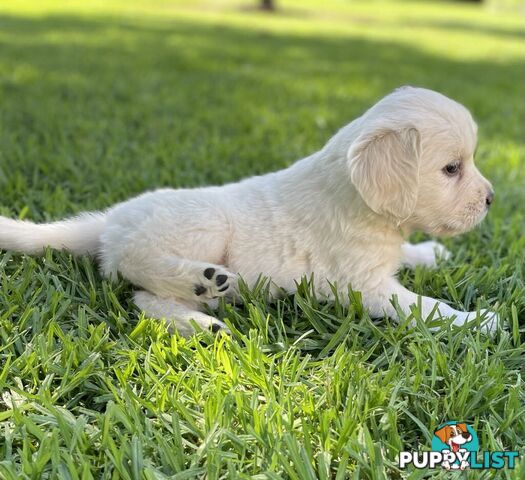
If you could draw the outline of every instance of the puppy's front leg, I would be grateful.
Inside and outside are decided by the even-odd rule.
[[[418,265],[430,267],[435,267],[437,264],[437,258],[447,259],[450,258],[451,254],[443,245],[435,241],[427,241],[416,244],[404,243],[401,248],[402,252],[402,261],[403,265],[410,268],[414,268]]]
[[[467,322],[476,318],[476,312],[464,312],[456,310],[445,303],[429,297],[418,295],[403,287],[394,277],[383,283],[375,297],[377,304],[373,296],[364,296],[365,303],[367,297],[372,301],[370,311],[374,314],[382,310],[383,314],[387,314],[391,318],[398,320],[398,313],[392,304],[392,299],[395,297],[400,308],[405,315],[411,314],[411,306],[416,305],[421,305],[421,313],[422,317],[429,321],[436,318],[443,317],[453,317],[453,325],[461,326]],[[497,314],[482,309],[479,313],[485,317],[485,322],[482,327],[483,331],[491,332],[495,331],[497,324],[499,320]]]

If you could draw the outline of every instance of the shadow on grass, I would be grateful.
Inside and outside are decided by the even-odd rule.
[[[461,21],[446,20],[448,21],[440,20],[434,20],[426,22],[420,22],[416,20],[411,20],[409,23],[410,26],[426,27],[436,28],[460,32],[469,32],[509,38],[525,39],[525,29],[507,28],[502,28],[492,25],[479,25]]]
[[[100,208],[148,188],[165,185],[184,186],[229,182],[244,176],[278,169],[321,147],[336,130],[357,116],[386,93],[405,83],[436,89],[466,104],[481,124],[481,138],[520,143],[522,138],[523,101],[520,79],[524,71],[521,62],[458,61],[425,52],[417,47],[356,37],[336,38],[274,34],[223,26],[148,19],[94,19],[71,16],[32,18],[1,16],[0,21],[0,93],[3,99],[0,115],[0,164],[6,179],[3,183],[19,187],[4,192],[4,201],[11,206],[31,182],[47,199],[51,190],[61,192],[52,204],[35,197],[33,205],[52,214],[70,210],[65,199],[81,203],[84,208]]]
[[[298,108],[314,122],[318,110],[329,111],[328,123],[319,140],[360,113],[379,97],[401,84],[418,84],[439,90],[465,103],[481,118],[506,108],[515,108],[513,97],[521,92],[518,80],[523,74],[522,63],[460,62],[426,53],[415,47],[360,38],[326,38],[279,35],[226,27],[176,21],[168,23],[136,20],[95,19],[67,16],[54,16],[36,19],[2,16],[0,20],[0,87],[5,94],[32,99],[53,101],[66,117],[77,108],[87,106],[99,118],[116,116],[129,102],[171,121],[170,127],[192,115],[199,119],[206,117],[210,126],[219,124],[234,136],[240,129],[228,116],[235,118],[238,111],[248,110],[249,127],[257,125],[262,110],[270,109],[287,116]],[[142,122],[134,116],[125,120],[133,132],[142,128]],[[448,22],[438,26],[463,30],[479,27]],[[511,128],[497,133],[513,140],[521,140]],[[20,112],[25,115],[30,126],[31,112]]]

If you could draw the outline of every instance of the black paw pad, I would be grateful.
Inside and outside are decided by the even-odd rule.
[[[225,275],[218,275],[216,278],[216,285],[219,286],[225,283],[226,282],[228,277]]]
[[[195,295],[199,296],[206,292],[208,290],[202,285],[195,285],[194,287],[194,291]]]
[[[206,268],[203,273],[206,279],[207,278],[209,280],[212,278],[215,273],[215,268],[209,267],[210,268]]]
[[[211,327],[211,331],[214,333],[216,333],[222,329],[221,325],[216,323],[213,323]]]

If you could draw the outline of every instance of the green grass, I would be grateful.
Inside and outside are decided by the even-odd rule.
[[[169,185],[177,187],[221,183],[280,168],[321,147],[334,132],[395,87],[406,83],[434,88],[466,104],[479,122],[478,166],[496,185],[496,201],[481,228],[446,243],[455,255],[436,270],[401,271],[402,283],[418,292],[440,298],[463,310],[496,306],[508,328],[489,339],[470,327],[430,332],[420,320],[415,328],[370,319],[361,309],[358,294],[352,293],[350,307],[319,303],[306,281],[296,296],[272,303],[264,287],[244,292],[244,306],[221,305],[218,314],[232,326],[232,338],[201,333],[188,340],[169,335],[158,322],[142,318],[130,300],[131,286],[123,282],[109,286],[90,260],[50,251],[41,259],[1,252],[0,261],[0,479],[120,479],[266,478],[315,479],[419,478],[437,476],[429,470],[398,471],[395,457],[400,450],[429,449],[433,429],[445,420],[466,420],[475,427],[483,450],[522,449],[525,442],[525,297],[523,252],[525,245],[524,34],[519,14],[459,3],[324,1],[280,0],[281,12],[270,16],[239,6],[246,2],[111,0],[57,2],[13,0],[0,5],[0,214],[40,221],[107,206],[144,190]],[[466,478],[524,478],[525,463],[522,459],[515,471],[468,473]]]

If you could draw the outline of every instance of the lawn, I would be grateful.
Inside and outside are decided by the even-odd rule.
[[[74,258],[63,252],[49,251],[40,259],[4,252],[0,253],[0,479],[216,479],[221,478],[362,479],[435,477],[435,470],[399,470],[396,457],[401,450],[429,449],[434,428],[446,420],[465,420],[477,431],[482,450],[525,450],[525,297],[523,252],[525,248],[524,32],[521,15],[465,3],[281,0],[278,14],[264,14],[248,8],[252,0],[200,1],[94,0],[15,0],[0,3],[0,214],[39,221],[106,207],[147,189],[221,184],[286,166],[319,148],[338,129],[397,86],[411,84],[436,89],[466,104],[479,123],[478,166],[496,187],[496,200],[485,222],[472,232],[444,242],[455,255],[436,270],[400,271],[402,283],[419,293],[443,299],[458,309],[497,308],[506,326],[491,339],[468,327],[429,332],[415,311],[416,328],[368,318],[354,292],[349,307],[320,303],[306,280],[296,295],[276,302],[268,299],[264,286],[243,293],[244,305],[221,305],[217,314],[231,326],[232,337],[202,332],[187,340],[170,334],[158,322],[144,318],[130,300],[131,286],[124,281],[108,285],[89,258]],[[471,472],[461,478],[524,478],[523,456],[515,470]]]

